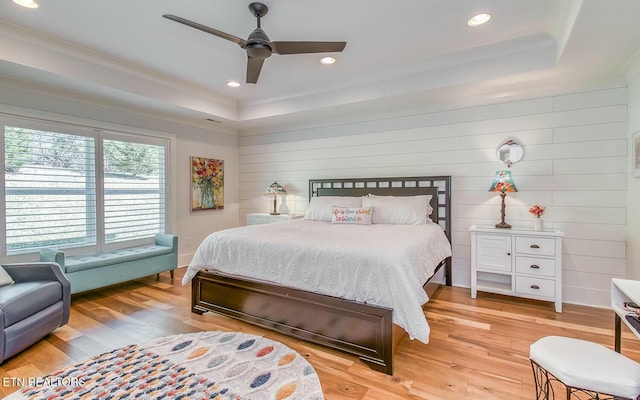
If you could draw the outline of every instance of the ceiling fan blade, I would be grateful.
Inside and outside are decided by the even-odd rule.
[[[319,42],[297,41],[277,41],[269,43],[269,45],[272,49],[273,53],[284,55],[289,54],[315,53],[336,52],[342,52],[346,45],[346,42]]]
[[[243,49],[247,46],[247,41],[235,36],[203,25],[171,14],[164,14],[163,17],[188,26],[202,31],[219,37],[233,42],[237,44]]]
[[[259,76],[265,59],[259,58],[247,57],[247,64],[246,83],[257,83],[258,78]]]

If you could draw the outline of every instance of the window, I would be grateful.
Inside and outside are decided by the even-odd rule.
[[[76,249],[80,252],[97,252],[113,247],[123,247],[149,241],[157,233],[166,232],[166,157],[169,140],[141,136],[129,135],[71,126],[28,121],[3,119],[2,131],[4,172],[3,186],[4,198],[1,220],[4,226],[2,254],[8,256],[35,252],[44,247]]]
[[[6,226],[6,255],[28,252],[41,247],[76,247],[96,244],[96,204],[95,163],[94,158],[95,150],[93,138],[54,132],[49,132],[20,128],[13,126],[5,126],[5,204]]]
[[[158,232],[164,232],[165,196],[164,171],[164,147],[155,145],[135,143],[112,140],[103,140],[104,160],[104,205],[105,243],[111,243],[151,236]]]

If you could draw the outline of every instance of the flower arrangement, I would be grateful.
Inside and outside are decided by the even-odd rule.
[[[541,206],[537,204],[534,204],[529,210],[529,212],[535,216],[536,218],[540,218],[544,213],[546,208],[545,206]]]
[[[209,186],[215,188],[221,187],[222,179],[223,161],[215,159],[202,158],[198,157],[192,157],[192,180],[199,185]]]

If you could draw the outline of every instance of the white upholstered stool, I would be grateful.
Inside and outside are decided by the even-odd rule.
[[[587,341],[565,337],[555,336],[548,336],[540,339],[530,346],[530,356],[536,388],[536,399],[555,399],[552,380],[560,381],[566,388],[566,398],[585,398],[580,396],[586,395],[593,399],[618,398],[640,400],[640,364],[604,346]]]

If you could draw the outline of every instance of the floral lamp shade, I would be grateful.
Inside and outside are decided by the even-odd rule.
[[[496,228],[503,228],[507,229],[511,228],[511,225],[505,222],[505,198],[507,192],[516,192],[518,191],[514,182],[511,175],[511,171],[506,171],[497,171],[493,182],[488,192],[499,192],[501,197],[501,222],[495,225]]]
[[[493,182],[489,190],[491,192],[516,192],[518,191],[514,182],[513,181],[512,176],[510,171],[497,171]]]
[[[277,201],[277,196],[280,195],[286,194],[286,190],[279,184],[277,182],[273,182],[272,184],[267,187],[265,191],[265,195],[273,196],[273,211],[269,214],[274,215],[279,215],[279,211],[278,213],[276,209]]]

